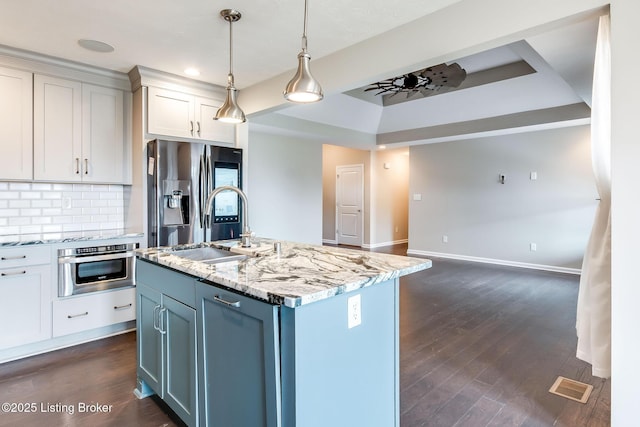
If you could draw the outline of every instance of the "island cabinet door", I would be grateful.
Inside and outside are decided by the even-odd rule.
[[[197,349],[196,342],[196,314],[195,310],[163,294],[163,301],[160,318],[160,331],[164,338],[165,354],[165,379],[163,399],[187,425],[195,426],[197,421],[197,385],[196,368],[197,362],[196,353]]]
[[[157,329],[158,325],[159,311],[162,307],[162,293],[139,283],[136,288],[137,294],[137,352],[138,362],[137,375],[157,394],[162,397],[163,371],[163,355],[162,336]]]
[[[279,307],[218,288],[205,283],[198,283],[196,289],[198,317],[199,362],[201,409],[201,426],[248,427],[280,427],[280,370],[278,320]]]

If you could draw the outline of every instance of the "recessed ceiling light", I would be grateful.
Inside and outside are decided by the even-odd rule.
[[[81,39],[77,41],[79,45],[84,48],[96,52],[105,53],[114,52],[114,47],[106,43],[100,41],[87,39]]]
[[[385,145],[382,145],[378,146],[379,151],[380,150],[382,150],[386,149],[386,146]]]
[[[191,76],[198,76],[200,75],[200,71],[198,69],[194,68],[188,68],[184,70],[184,72],[185,74]]]

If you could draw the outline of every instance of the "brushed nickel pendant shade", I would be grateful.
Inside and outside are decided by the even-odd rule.
[[[237,90],[234,85],[233,66],[233,42],[232,23],[238,21],[241,17],[241,13],[233,9],[225,9],[220,11],[220,15],[225,21],[229,22],[229,50],[230,54],[229,69],[227,91],[227,96],[225,102],[218,110],[214,118],[216,120],[223,122],[235,124],[245,122],[246,118],[244,113],[237,103]]]
[[[298,68],[296,73],[286,86],[284,93],[284,97],[289,101],[299,103],[307,103],[319,101],[323,98],[323,92],[319,83],[312,75],[310,71],[310,56],[307,51],[307,27],[308,7],[307,0],[305,0],[303,33],[302,40],[302,49],[298,56]]]

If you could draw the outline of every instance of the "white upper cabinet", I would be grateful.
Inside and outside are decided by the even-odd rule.
[[[213,141],[235,143],[235,133],[236,125],[221,122],[213,119],[215,116],[221,104],[207,98],[195,97],[195,109],[197,121],[196,133],[198,138]]]
[[[176,91],[148,86],[147,132],[154,135],[203,140],[235,144],[235,125],[216,122],[213,118],[222,102]]]
[[[83,84],[82,90],[83,102],[82,120],[83,124],[82,137],[83,181],[107,183],[116,183],[123,182],[125,175],[125,150],[123,120],[123,91],[115,89]]]
[[[33,179],[32,161],[32,73],[23,71],[0,67],[0,179],[13,180],[29,180]]]
[[[123,183],[126,177],[126,145],[123,124],[124,115],[123,92],[119,90],[86,84],[80,82],[35,74],[34,81],[34,180],[103,183]]]
[[[48,76],[35,75],[34,80],[34,180],[41,180],[81,181],[82,177],[82,125],[81,121],[82,115],[82,83]]]

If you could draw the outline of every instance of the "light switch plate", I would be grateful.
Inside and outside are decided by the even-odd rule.
[[[418,201],[422,200],[422,195],[418,193],[414,193],[416,194],[413,194],[413,199],[414,201]]]
[[[362,323],[361,308],[361,295],[359,294],[348,298],[348,328],[350,329],[359,325]]]

